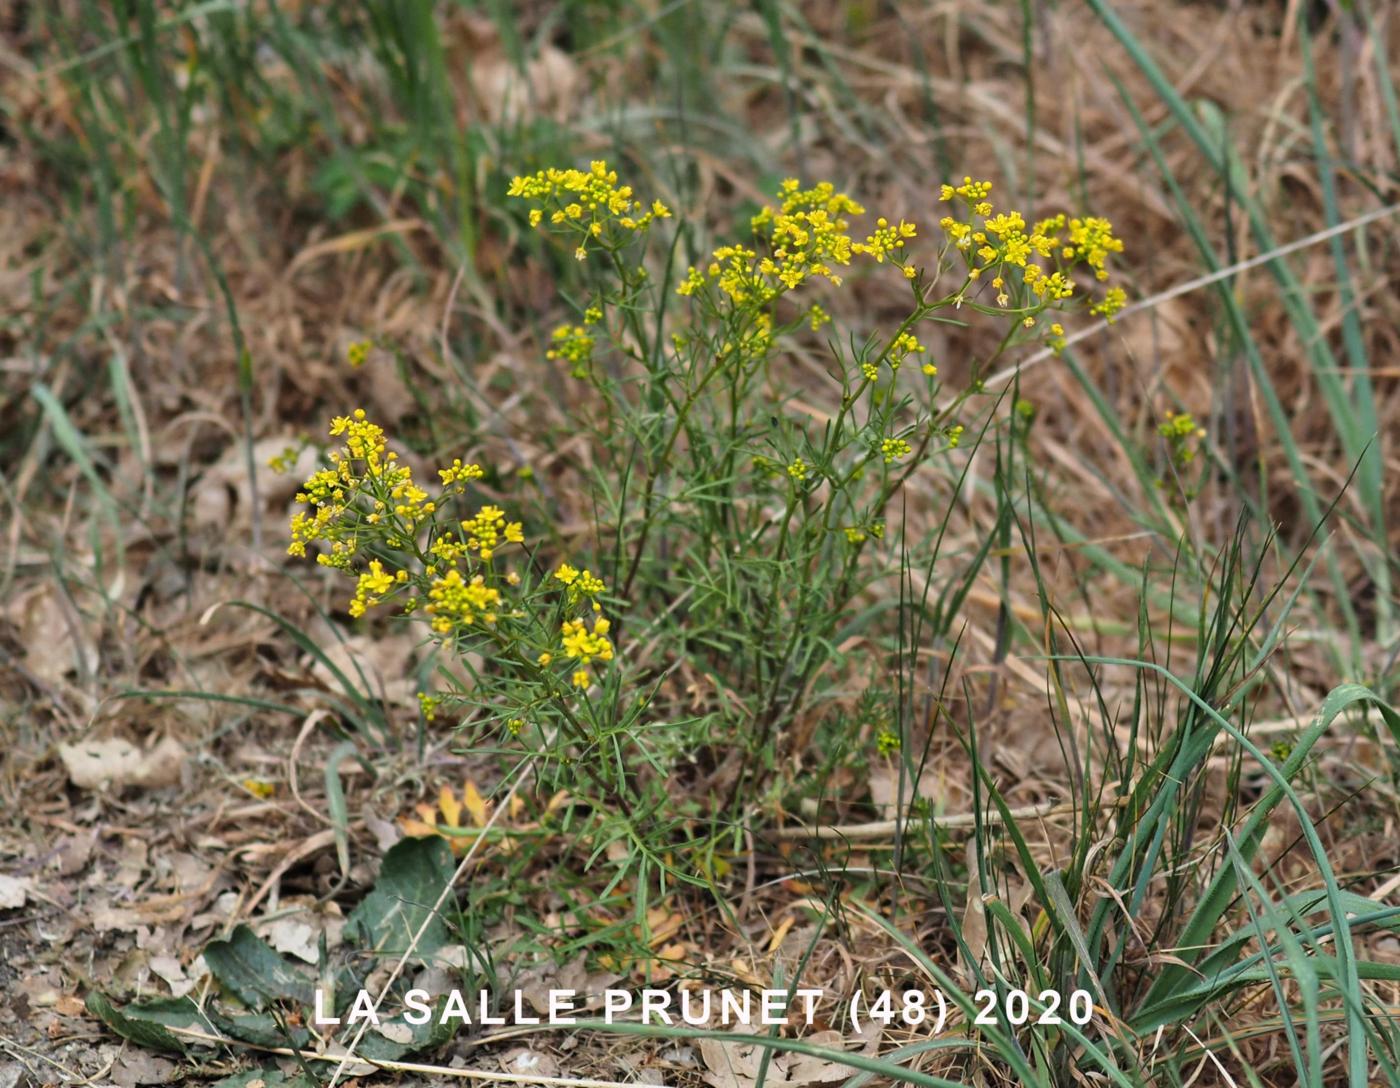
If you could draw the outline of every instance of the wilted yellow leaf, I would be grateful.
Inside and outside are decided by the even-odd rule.
[[[769,941],[768,951],[776,952],[796,921],[796,916],[790,914],[780,922]]]
[[[462,798],[464,806],[471,818],[473,825],[479,828],[485,826],[487,822],[487,804],[472,781],[468,780],[464,783]]]
[[[449,786],[443,785],[440,790],[438,805],[444,817],[444,821],[447,825],[455,828],[460,826],[460,821],[462,806],[457,800]]]

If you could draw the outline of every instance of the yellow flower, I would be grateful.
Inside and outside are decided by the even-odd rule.
[[[382,597],[395,587],[396,581],[395,577],[383,569],[382,563],[377,559],[370,562],[368,571],[359,575],[355,595],[350,604],[348,610],[350,615],[357,618],[363,615],[367,608],[381,603]]]
[[[431,624],[434,631],[440,634],[448,634],[459,628],[473,626],[478,620],[488,624],[495,623],[501,599],[500,591],[486,585],[483,575],[476,575],[468,582],[455,567],[432,582],[428,595],[430,602],[424,611],[433,617]]]
[[[295,499],[308,508],[293,515],[288,554],[305,557],[308,543],[321,542],[326,546],[317,560],[324,565],[348,570],[359,548],[361,524],[376,525],[390,514],[394,520],[393,531],[385,540],[391,545],[403,535],[411,535],[436,511],[436,503],[412,481],[411,468],[398,464],[397,453],[388,449],[382,428],[369,421],[363,409],[332,419],[330,435],[342,438],[343,446],[327,454],[332,466],[312,473]]]
[[[1113,235],[1112,226],[1107,219],[1099,217],[1086,217],[1069,220],[1069,246],[1065,247],[1065,257],[1084,261],[1092,268],[1099,279],[1107,279],[1106,262],[1109,254],[1123,252],[1123,242]]]
[[[605,586],[602,580],[593,575],[590,570],[579,571],[567,563],[562,563],[552,576],[567,588],[567,597],[571,603],[576,602],[582,598],[595,596],[605,591]]]
[[[347,347],[347,361],[349,366],[356,369],[363,365],[368,358],[369,352],[372,346],[372,341],[366,339],[353,342]]]
[[[602,239],[605,246],[611,245],[609,239],[646,230],[654,220],[671,217],[671,211],[660,200],[653,200],[648,207],[636,199],[630,186],[618,184],[618,175],[605,161],[591,161],[588,170],[549,168],[531,175],[514,177],[508,189],[509,196],[533,201],[549,209],[550,223],[578,233],[582,238],[574,254],[580,261],[587,257],[587,239]],[[543,222],[544,210],[537,207],[530,212],[529,220],[533,228]]]
[[[609,621],[601,617],[595,617],[591,633],[582,620],[564,621],[561,630],[561,640],[564,653],[569,657],[586,665],[594,660],[609,661],[613,659],[614,649],[610,640],[606,637],[610,627]]]
[[[1111,324],[1115,315],[1123,309],[1126,304],[1126,293],[1122,287],[1111,287],[1105,293],[1104,298],[1101,302],[1090,307],[1090,313],[1104,317]]]
[[[519,523],[506,523],[504,511],[493,505],[484,505],[474,518],[464,520],[459,524],[465,536],[467,549],[478,552],[482,560],[490,560],[502,542],[518,543],[523,540],[523,529]]]
[[[906,440],[899,438],[887,438],[882,442],[880,451],[885,463],[890,464],[911,452],[911,446]]]
[[[571,325],[565,324],[556,328],[551,335],[553,346],[546,351],[546,359],[563,361],[569,363],[571,376],[578,378],[584,378],[588,376],[595,341],[583,325]]]
[[[925,352],[925,348],[912,333],[904,332],[895,337],[888,350],[891,368],[897,370],[902,362],[909,354]]]
[[[918,231],[915,224],[901,220],[897,226],[892,226],[883,216],[876,220],[876,230],[866,238],[863,243],[856,243],[851,246],[852,252],[863,253],[873,257],[877,263],[883,263],[887,255],[892,256],[895,251],[903,247],[906,239],[914,237]]]
[[[438,470],[438,474],[445,486],[464,483],[472,480],[481,479],[484,475],[484,471],[478,464],[465,464],[459,459],[455,459],[448,468]]]
[[[282,451],[268,460],[268,466],[273,472],[280,475],[289,472],[294,467],[301,450],[296,446],[285,446]]]

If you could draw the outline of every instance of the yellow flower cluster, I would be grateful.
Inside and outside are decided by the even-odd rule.
[[[1100,281],[1108,279],[1108,255],[1123,252],[1123,242],[1114,235],[1111,223],[1102,217],[1068,218],[1061,214],[1030,224],[1016,210],[993,215],[993,205],[987,200],[992,183],[965,177],[962,185],[942,185],[939,198],[945,201],[962,200],[972,215],[967,221],[944,215],[939,224],[954,247],[965,255],[968,280],[976,281],[989,271],[998,306],[1007,307],[1012,301],[1006,277],[1015,270],[1032,297],[1024,303],[1035,311],[1072,297],[1075,287],[1068,273],[1075,265],[1084,264]],[[1104,300],[1091,308],[1091,312],[1111,319],[1126,300],[1121,288],[1109,288]],[[1024,324],[1035,324],[1030,314]]]
[[[611,661],[615,655],[613,645],[607,637],[610,627],[609,621],[602,617],[595,617],[591,633],[582,620],[564,621],[561,630],[562,649],[566,656],[584,666],[591,664],[595,659],[604,662]],[[573,673],[572,682],[575,687],[586,688],[592,681],[588,671],[581,667]]]
[[[307,508],[292,516],[290,554],[305,556],[308,543],[321,544],[318,560],[354,576],[355,590],[347,609],[354,618],[400,594],[403,613],[424,612],[435,637],[445,640],[490,627],[500,646],[553,644],[555,615],[551,608],[548,620],[524,607],[534,598],[506,596],[523,581],[515,571],[501,572],[490,563],[503,546],[524,543],[522,523],[509,521],[504,510],[492,504],[481,505],[473,516],[451,523],[442,518],[439,508],[485,474],[481,466],[457,459],[437,472],[444,486],[440,499],[432,499],[413,483],[411,473],[386,442],[384,431],[360,410],[332,421],[331,434],[344,444],[328,455],[332,466],[312,474],[297,497]],[[573,663],[573,687],[586,688],[593,682],[588,667],[615,659],[608,620],[596,614],[589,629],[582,618],[564,622],[561,634],[563,655]],[[563,562],[548,580],[572,607],[587,602],[595,614],[602,611],[597,598],[607,590],[601,577]],[[548,650],[534,655],[541,668],[551,665],[556,653]],[[438,701],[425,695],[422,711],[431,720]],[[353,561],[372,548],[375,556],[362,564]],[[400,570],[389,565],[396,552]]]
[[[762,306],[813,278],[822,278],[837,286],[843,281],[838,268],[850,265],[852,254],[863,254],[882,264],[887,258],[913,276],[913,267],[903,265],[901,253],[906,239],[916,236],[917,226],[902,220],[894,227],[884,218],[877,220],[877,229],[862,242],[852,241],[848,216],[864,214],[862,207],[827,181],[803,190],[797,180],[789,178],[779,188],[780,207],[766,207],[751,220],[752,227],[765,252],[739,244],[718,247],[704,271],[692,266],[676,291],[687,297],[711,281],[736,304]],[[810,318],[814,329],[827,320],[823,311],[813,311]]]
[[[411,468],[397,463],[397,453],[387,450],[382,429],[367,420],[364,410],[357,410],[349,417],[335,417],[329,434],[343,438],[344,446],[328,454],[332,467],[311,474],[295,498],[311,510],[299,512],[292,518],[288,554],[305,557],[307,543],[323,542],[326,546],[316,559],[324,565],[347,569],[360,546],[360,535],[368,526],[380,526],[387,546],[400,548],[436,510],[436,503],[413,482]]]
[[[1126,291],[1120,287],[1111,287],[1106,290],[1103,300],[1090,307],[1090,312],[1095,315],[1102,316],[1111,324],[1114,318],[1126,305]]]
[[[854,545],[860,544],[872,537],[877,540],[883,539],[885,527],[883,522],[877,521],[864,528],[860,525],[844,527],[843,532],[847,541]]]
[[[358,369],[367,361],[372,345],[372,341],[366,339],[353,342],[347,346],[347,363],[353,369]]]
[[[911,354],[925,352],[925,348],[914,335],[908,332],[903,332],[898,335],[890,346],[889,351],[889,360],[891,368],[897,371],[903,360]]]
[[[359,575],[355,594],[348,607],[349,615],[357,618],[363,615],[368,608],[382,603],[383,598],[398,585],[408,581],[408,574],[403,569],[391,574],[383,568],[382,562],[376,559],[371,561],[367,570]]]
[[[1124,250],[1122,241],[1113,235],[1111,222],[1098,216],[1069,220],[1069,244],[1063,247],[1062,258],[1084,260],[1095,272],[1096,278],[1103,280],[1108,278],[1106,262],[1109,253],[1120,253]]]
[[[1170,410],[1165,413],[1164,421],[1157,426],[1158,433],[1166,439],[1173,463],[1182,468],[1193,462],[1196,456],[1195,442],[1206,437],[1207,431],[1200,426],[1190,413],[1176,413]]]
[[[605,161],[595,160],[587,170],[548,168],[531,175],[514,177],[508,189],[508,195],[537,202],[546,206],[531,210],[529,218],[532,227],[539,227],[548,209],[551,224],[575,230],[580,238],[575,257],[585,259],[590,239],[605,239],[609,244],[616,243],[619,233],[632,233],[646,230],[655,219],[670,218],[671,212],[660,200],[654,200],[648,207],[636,199],[631,186],[618,186],[618,175]]]
[[[943,184],[940,189],[940,200],[944,202],[950,202],[957,196],[974,205],[984,202],[991,189],[991,183],[987,181],[975,181],[969,176],[965,176],[962,184],[955,187],[949,184]]]
[[[275,473],[280,475],[288,473],[294,468],[302,448],[295,445],[288,445],[268,460],[267,465]]]
[[[546,358],[552,361],[559,360],[569,363],[571,376],[578,378],[588,377],[595,341],[585,326],[565,324],[554,329],[551,338],[553,346],[546,351]]]
[[[915,237],[917,232],[915,224],[901,220],[897,226],[891,225],[883,216],[876,221],[876,230],[866,238],[865,242],[852,244],[852,251],[866,254],[874,258],[877,263],[883,263],[888,255],[892,262],[900,266],[908,279],[914,277],[915,271],[913,264],[903,264],[899,252],[904,246],[906,239]]]
[[[567,588],[567,598],[571,604],[583,599],[591,599],[604,592],[606,588],[602,580],[593,575],[590,570],[585,569],[581,572],[567,563],[563,563],[554,573],[553,577]],[[595,612],[599,607],[595,600],[594,606]]]
[[[468,580],[454,567],[432,582],[428,594],[430,603],[424,609],[432,617],[431,628],[439,634],[448,634],[460,627],[470,627],[479,620],[487,624],[495,624],[502,597],[499,589],[486,585],[484,576],[478,574]]]
[[[492,560],[495,550],[503,543],[523,543],[523,528],[520,522],[506,522],[504,510],[492,505],[487,505],[480,508],[475,517],[461,521],[460,525],[465,537],[465,548],[477,553],[483,561]]]
[[[450,487],[459,492],[463,491],[467,482],[480,479],[484,476],[484,471],[478,464],[465,464],[458,458],[447,468],[437,470],[444,487]]]
[[[890,464],[907,455],[911,452],[911,446],[906,440],[899,438],[888,438],[882,441],[880,452],[885,463]]]
[[[881,357],[887,361],[891,371],[897,373],[903,362],[910,354],[926,352],[926,349],[912,333],[906,331],[898,334],[885,350]],[[862,373],[868,381],[875,382],[879,375],[879,359],[869,359],[861,364]],[[937,373],[935,367],[933,373]]]

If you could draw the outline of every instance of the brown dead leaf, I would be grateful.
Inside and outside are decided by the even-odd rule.
[[[58,999],[54,1006],[55,1011],[60,1015],[67,1017],[81,1017],[86,1015],[86,1007],[84,1001],[75,995],[65,994]]]
[[[903,786],[903,802],[906,807],[916,795],[932,803],[936,811],[960,811],[964,790],[943,772],[941,761],[931,759],[924,767],[917,784],[917,792],[913,782],[907,777]],[[872,767],[869,777],[872,804],[882,820],[896,818],[900,795],[900,773],[898,764],[891,760]]]
[[[41,681],[54,685],[60,685],[70,673],[94,673],[98,664],[98,654],[85,625],[70,607],[61,602],[52,584],[45,583],[17,596],[5,610],[4,615],[17,628],[20,642],[24,647],[24,664]]]
[[[417,705],[417,686],[410,663],[417,644],[414,638],[406,634],[384,633],[376,636],[364,635],[325,639],[319,642],[326,659],[353,684],[393,705],[404,706]],[[307,654],[303,661],[314,677],[330,691],[341,690],[341,682],[326,662]]]
[[[0,874],[0,910],[11,910],[23,908],[27,901],[31,885],[27,878],[19,878]]]
[[[233,443],[220,459],[203,472],[192,489],[191,510],[195,525],[210,529],[225,530],[237,520],[246,524],[252,516],[252,491],[248,471],[248,456],[243,444]],[[288,434],[258,439],[253,445],[252,458],[257,469],[260,502],[269,507],[287,503],[306,478],[318,465],[318,454],[312,446],[302,447],[286,473],[273,472],[269,465],[270,460],[301,444]],[[260,517],[266,510],[257,512]]]
[[[560,1071],[557,1061],[550,1055],[522,1047],[510,1051],[501,1057],[502,1069],[509,1073],[523,1076],[556,1077]]]
[[[561,50],[545,44],[521,66],[506,54],[494,24],[485,18],[468,18],[462,28],[472,60],[467,72],[472,96],[472,113],[483,113],[491,124],[517,123],[542,114],[562,121],[576,101],[579,73],[573,60]]]
[[[966,948],[966,953],[959,952],[964,979],[970,983],[979,976],[986,964],[986,951],[988,932],[984,904],[981,894],[974,890],[980,887],[978,853],[975,843],[969,841],[965,853],[969,891],[961,925],[963,937],[960,948]]]
[[[702,1039],[697,1042],[706,1068],[705,1081],[716,1088],[755,1088],[764,1056],[764,1048],[758,1044]],[[850,1079],[853,1069],[840,1062],[815,1055],[775,1052],[768,1063],[764,1084],[786,1086],[833,1084]],[[835,1031],[822,1031],[807,1037],[807,1043],[829,1050],[871,1057],[877,1054],[882,1030],[871,1024],[865,1033],[845,1036]],[[737,1033],[756,1034],[757,1028],[735,1027]]]
[[[122,739],[88,740],[59,746],[59,754],[73,784],[82,789],[120,788],[131,785],[147,788],[157,788],[178,783],[187,753],[180,742],[165,736],[154,745],[144,750]]]

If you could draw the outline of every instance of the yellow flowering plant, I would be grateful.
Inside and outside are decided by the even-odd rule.
[[[290,555],[305,556],[314,547],[318,563],[344,571],[355,583],[345,611],[356,619],[379,607],[425,619],[433,639],[460,656],[474,649],[490,654],[493,707],[514,735],[525,722],[535,721],[537,737],[561,729],[574,740],[587,735],[588,693],[599,681],[598,671],[614,658],[600,599],[607,587],[597,576],[563,562],[550,573],[538,574],[530,561],[522,525],[475,491],[485,474],[481,466],[456,459],[439,470],[431,491],[417,483],[380,428],[360,409],[332,421],[329,434],[344,443],[326,454],[330,466],[311,474],[295,499],[302,508],[292,517]],[[426,718],[434,718],[443,699],[426,693],[420,698]]]
[[[483,663],[470,685],[426,696],[435,714],[453,704],[478,723],[497,723],[503,742],[546,757],[565,786],[607,798],[631,831],[630,812],[660,809],[668,777],[699,756],[736,761],[731,800],[779,766],[785,736],[815,695],[813,681],[832,661],[853,601],[888,569],[890,504],[914,472],[940,470],[968,433],[982,434],[999,399],[984,395],[978,376],[1009,349],[1030,339],[1054,347],[1064,338],[1058,315],[1080,307],[1109,319],[1124,303],[1108,264],[1123,247],[1105,218],[1056,216],[1031,223],[1019,212],[994,206],[989,183],[968,178],[929,195],[949,205],[932,236],[908,219],[874,216],[828,181],[807,187],[790,178],[749,221],[745,238],[699,249],[662,200],[639,196],[604,162],[582,169],[546,169],[514,179],[509,188],[528,226],[556,242],[572,275],[574,313],[549,333],[540,361],[580,387],[567,406],[571,434],[586,439],[592,471],[572,481],[594,514],[591,555],[569,555],[550,531],[548,510],[533,533],[483,490],[485,470],[455,458],[429,486],[419,482],[363,411],[333,420],[330,433],[342,443],[299,493],[290,550],[345,572],[354,582],[345,608],[353,618],[386,611],[425,619],[431,638],[459,657],[475,651]],[[965,324],[982,317],[999,324],[999,347],[973,363],[961,389],[948,389],[926,342],[935,323]],[[867,329],[841,318],[840,290],[854,276],[892,276],[910,292],[903,317]],[[713,694],[682,712],[663,682],[677,666],[706,679]],[[693,803],[667,808],[679,839],[706,836]],[[818,386],[797,376],[794,359],[824,358]],[[685,879],[701,868],[652,857],[660,870]],[[798,396],[829,402],[830,411],[812,411]]]

